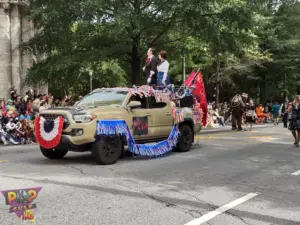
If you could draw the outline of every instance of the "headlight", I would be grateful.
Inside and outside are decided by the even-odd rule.
[[[74,115],[73,117],[75,121],[75,122],[79,122],[84,123],[89,122],[97,118],[97,116],[88,114],[84,114],[82,115]]]

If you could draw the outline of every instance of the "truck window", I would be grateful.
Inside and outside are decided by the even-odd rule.
[[[121,106],[128,93],[129,92],[124,91],[106,90],[101,90],[103,91],[93,92],[85,96],[81,101],[76,104],[76,106],[80,107],[87,106],[91,106],[95,107],[102,106],[113,106],[111,105],[117,106]]]
[[[156,102],[156,101],[155,97],[151,96],[150,99],[150,107],[151,109],[160,108],[164,108],[167,104],[163,102]]]
[[[148,108],[147,105],[147,99],[146,97],[142,97],[142,98],[138,95],[134,96],[131,96],[130,100],[129,100],[128,104],[132,101],[137,101],[141,102],[141,107],[142,109],[146,109]]]

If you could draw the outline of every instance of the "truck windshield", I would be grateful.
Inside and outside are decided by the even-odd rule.
[[[81,107],[87,106],[88,107],[108,106],[114,106],[116,107],[121,106],[124,100],[128,93],[129,92],[124,91],[104,90],[102,91],[91,93],[85,96],[81,101],[76,104],[76,106]]]

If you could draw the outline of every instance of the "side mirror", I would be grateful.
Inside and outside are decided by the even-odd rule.
[[[129,102],[130,103],[126,106],[131,109],[142,107],[141,106],[141,102],[137,101],[133,101]]]

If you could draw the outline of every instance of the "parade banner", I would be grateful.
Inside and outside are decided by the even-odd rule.
[[[195,88],[192,93],[197,99],[200,103],[200,107],[202,110],[203,115],[202,116],[202,125],[205,126],[206,126],[207,122],[208,106],[206,95],[205,85],[204,84],[203,77],[201,72],[192,72],[189,76],[185,82],[185,85],[190,86],[188,87],[194,86]]]
[[[10,206],[9,211],[9,213],[16,213],[17,216],[22,220],[28,220],[32,222],[35,222],[35,215],[33,209],[37,209],[37,204],[32,202],[38,197],[39,192],[42,188],[43,187],[38,187],[36,188],[31,188],[12,190],[7,190],[1,191],[5,199],[5,204]]]

